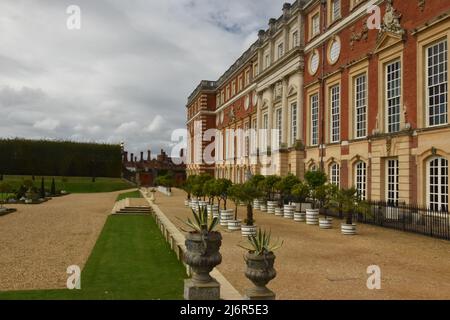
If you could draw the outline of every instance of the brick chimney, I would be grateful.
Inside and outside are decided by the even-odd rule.
[[[135,154],[131,153],[131,162],[134,162],[134,155]]]
[[[147,160],[150,161],[151,161],[151,150],[148,150],[147,153]]]
[[[143,162],[144,160],[144,152],[140,152],[140,162]]]
[[[123,162],[128,162],[128,152],[125,151],[123,154]]]

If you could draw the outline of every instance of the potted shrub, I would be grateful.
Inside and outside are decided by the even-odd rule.
[[[188,177],[181,187],[186,193],[186,195],[185,206],[188,207],[190,206],[192,191],[192,187],[194,183],[196,176],[197,175],[192,175]]]
[[[219,211],[218,205],[215,204],[215,200],[218,195],[217,192],[216,183],[216,179],[212,179],[207,181],[204,185],[204,192],[208,198],[208,203],[207,207],[208,213],[211,217],[212,216],[218,217]]]
[[[336,192],[331,200],[331,203],[333,207],[343,211],[345,220],[345,222],[341,224],[341,231],[343,235],[356,235],[357,229],[357,225],[353,222],[353,218],[354,214],[359,213],[364,213],[368,208],[367,203],[360,198],[356,189],[354,187],[349,189],[343,189]]]
[[[310,193],[310,191],[308,185],[304,182],[300,182],[292,188],[292,195],[297,202],[300,203],[300,210],[295,212],[294,215],[294,220],[297,222],[305,222],[306,220],[306,209],[311,207],[309,203],[305,203]]]
[[[185,263],[190,266],[193,272],[192,281],[195,283],[199,284],[212,282],[213,280],[209,273],[218,265],[222,262],[222,257],[219,251],[222,243],[222,235],[218,232],[214,231],[217,226],[219,221],[218,218],[209,219],[206,208],[201,207],[198,211],[198,213],[192,210],[194,220],[189,219],[183,223],[192,230],[188,231],[182,230],[187,232],[186,240],[185,242],[187,250],[184,256]]]
[[[218,200],[220,216],[220,224],[225,227],[228,227],[228,221],[231,220],[234,214],[234,210],[232,209],[227,209],[228,191],[232,185],[231,181],[227,179],[218,179],[216,183],[216,188],[217,188],[216,192],[219,196],[218,195]],[[221,205],[223,202],[223,209],[221,209]]]
[[[242,197],[241,193],[242,185],[240,184],[233,184],[228,190],[228,197],[234,202],[235,206],[234,215],[234,219],[229,219],[228,222],[228,229],[231,231],[237,231],[241,230],[241,227],[242,221],[238,219],[238,207],[240,203],[240,201]]]
[[[258,187],[254,184],[247,182],[240,186],[239,198],[240,202],[246,206],[246,213],[247,211],[246,218],[244,224],[241,229],[243,236],[251,236],[256,235],[257,227],[256,229],[253,211],[253,199],[259,198],[262,194]]]
[[[275,214],[275,209],[278,205],[278,203],[275,198],[276,192],[276,188],[275,188],[277,184],[281,179],[280,177],[273,175],[269,176],[268,175],[265,179],[260,182],[259,186],[264,193],[267,200],[267,212],[271,214]]]
[[[276,184],[276,188],[279,192],[280,197],[279,204],[283,208],[284,218],[290,219],[294,219],[294,212],[296,209],[296,205],[291,204],[292,196],[292,191],[295,185],[296,185],[301,181],[295,176],[290,174],[283,178]]]
[[[248,182],[252,184],[255,188],[258,188],[261,182],[265,180],[265,177],[262,175],[253,175]],[[254,201],[253,205],[253,209],[259,210],[261,209],[261,205],[264,206],[266,205],[264,199],[260,198],[255,198]]]
[[[256,287],[246,291],[246,296],[250,299],[258,300],[263,299],[275,299],[275,294],[265,286],[276,277],[276,271],[274,268],[274,263],[276,258],[274,252],[280,248],[284,243],[277,241],[272,243],[271,234],[265,231],[259,230],[256,235],[248,238],[248,243],[240,246],[246,250],[245,260],[247,267],[245,274],[248,279],[253,282]]]
[[[312,199],[312,208],[306,210],[306,223],[309,225],[319,225],[319,205],[318,201],[319,193],[321,190],[320,188],[325,185],[328,180],[326,174],[321,171],[308,171],[305,175],[305,179],[310,191],[310,196]]]
[[[332,229],[333,223],[333,218],[329,217],[327,213],[330,206],[330,202],[334,195],[338,190],[338,186],[327,184],[322,186],[317,189],[316,194],[321,210],[322,208],[322,213],[324,217],[319,219],[319,225],[321,229]]]

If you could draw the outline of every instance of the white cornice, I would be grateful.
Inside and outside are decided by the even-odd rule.
[[[326,41],[329,37],[335,34],[348,27],[352,23],[359,18],[365,14],[367,14],[367,9],[374,5],[378,5],[385,0],[369,0],[368,3],[354,10],[350,15],[343,19],[337,24],[318,37],[318,38],[306,45],[305,49],[305,53],[319,46],[322,42]]]
[[[219,108],[215,110],[216,115],[218,113],[232,104],[256,88],[256,84],[252,83],[250,86],[240,93],[224,104]]]

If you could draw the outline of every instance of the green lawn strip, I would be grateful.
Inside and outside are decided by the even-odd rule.
[[[134,185],[124,179],[118,178],[96,178],[96,182],[92,182],[92,177],[66,177],[67,181],[63,182],[63,177],[55,177],[56,190],[64,190],[70,193],[90,193],[111,192],[130,189],[134,187]],[[15,190],[22,184],[24,180],[32,180],[32,176],[4,176],[4,181],[9,182]],[[46,190],[51,188],[52,177],[44,177]],[[34,185],[38,188],[40,188],[42,176],[35,176]]]
[[[152,217],[148,216],[110,216],[82,273],[81,282],[81,290],[74,291],[66,290],[54,290],[19,292],[0,292],[0,299],[9,299],[78,300],[94,299],[99,300],[148,300],[152,299],[173,300],[183,299],[183,281],[186,277],[185,269],[164,239]]]
[[[142,198],[142,196],[139,190],[138,190],[130,192],[119,194],[116,200],[117,201],[119,201],[123,199],[130,198]]]

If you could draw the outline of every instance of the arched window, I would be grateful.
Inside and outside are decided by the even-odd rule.
[[[309,169],[309,171],[316,172],[314,171],[318,171],[318,166],[316,164],[312,164]]]
[[[340,187],[340,166],[338,163],[334,163],[330,165],[330,170],[329,175],[330,179],[330,183],[338,187]]]
[[[448,211],[448,190],[449,192],[448,183],[448,160],[442,157],[434,157],[428,161],[427,175],[427,188],[428,204],[431,210],[440,211]]]
[[[366,200],[367,196],[367,166],[365,162],[361,161],[355,164],[355,186],[359,196],[361,200]]]

